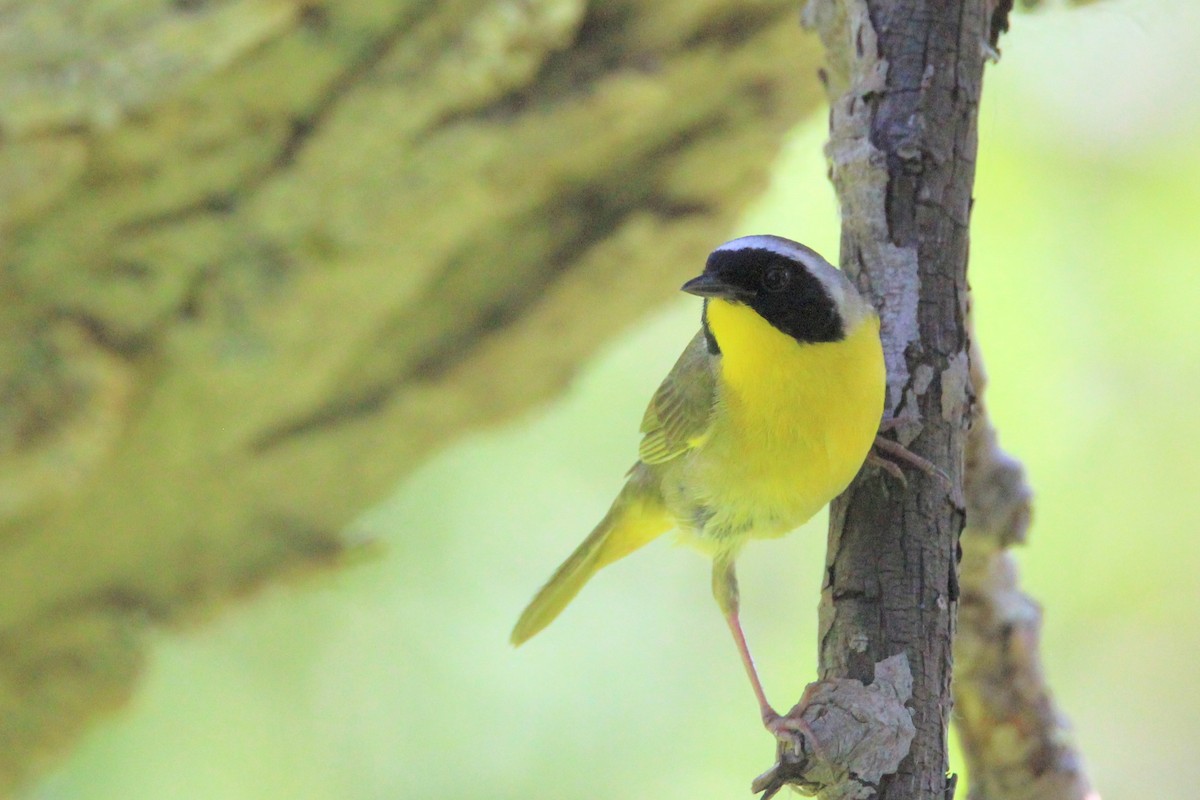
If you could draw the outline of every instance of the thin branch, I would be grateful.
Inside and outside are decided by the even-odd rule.
[[[822,681],[852,679],[871,684],[878,664],[902,654],[911,666],[913,685],[911,712],[916,735],[897,770],[853,794],[843,794],[844,783],[819,787],[820,797],[878,797],[884,800],[944,800],[954,794],[954,778],[947,776],[947,734],[951,705],[951,649],[958,596],[957,550],[966,515],[960,491],[971,404],[966,307],[967,234],[976,150],[976,124],[984,59],[993,33],[984,0],[811,0],[805,11],[805,23],[817,29],[827,50],[824,77],[831,104],[828,158],[842,213],[841,266],[880,310],[888,380],[888,412],[898,419],[899,441],[937,465],[950,479],[950,485],[931,475],[909,472],[906,488],[881,471],[866,469],[832,506],[825,582],[820,609],[820,669]]]

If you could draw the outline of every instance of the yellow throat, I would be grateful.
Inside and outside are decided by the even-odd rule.
[[[886,377],[877,316],[870,314],[856,324],[841,341],[822,343],[801,343],[778,330],[747,305],[714,298],[708,303],[707,322],[721,349],[721,395],[717,418],[725,423],[733,468],[730,477],[742,493],[748,491],[788,529],[803,523],[848,485],[864,461],[875,438],[883,411]],[[760,535],[778,535],[787,530],[762,531]]]

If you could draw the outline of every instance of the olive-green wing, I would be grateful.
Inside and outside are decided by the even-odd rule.
[[[690,342],[656,392],[645,413],[640,430],[644,435],[639,448],[639,459],[646,464],[655,464],[671,460],[702,442],[708,432],[715,397],[716,385],[713,356],[709,354],[702,330]]]

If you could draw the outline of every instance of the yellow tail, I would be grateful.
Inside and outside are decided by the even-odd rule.
[[[522,644],[552,622],[599,569],[618,560],[651,541],[675,525],[663,505],[656,480],[645,466],[639,463],[606,515],[590,534],[562,564],[525,609],[511,633],[510,640],[514,646]]]

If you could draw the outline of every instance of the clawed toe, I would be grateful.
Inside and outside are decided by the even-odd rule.
[[[800,755],[806,752],[812,752],[815,741],[815,737],[810,727],[804,720],[797,716],[782,716],[772,710],[763,714],[763,725],[777,740],[791,748],[796,755]]]
[[[928,460],[910,450],[898,442],[877,435],[873,447],[898,460],[903,461],[929,475],[936,477],[948,487],[952,487],[952,482],[946,472]],[[907,487],[907,481],[897,464],[892,460],[873,451],[868,454],[868,462],[883,469]]]

